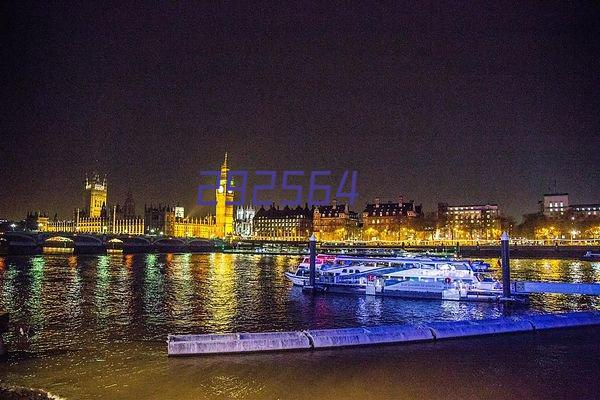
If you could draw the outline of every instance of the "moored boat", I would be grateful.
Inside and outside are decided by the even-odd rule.
[[[370,268],[359,269],[346,265],[336,268],[322,266],[316,278],[315,288],[320,291],[342,293],[348,293],[410,298],[479,301],[498,301],[503,297],[502,284],[487,274],[473,270],[471,261],[465,260],[433,259],[422,257],[403,257],[401,258],[390,258],[368,259],[371,263]],[[336,260],[336,262],[347,262],[351,260]],[[526,300],[523,295],[518,300]],[[299,281],[304,285],[305,281]]]

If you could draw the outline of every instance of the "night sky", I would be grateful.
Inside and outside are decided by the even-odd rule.
[[[21,218],[30,210],[41,209],[66,218],[81,204],[84,173],[98,170],[109,175],[109,203],[123,202],[130,187],[140,211],[144,203],[179,202],[191,210],[195,202],[199,170],[218,169],[226,150],[232,166],[239,169],[310,170],[329,169],[339,176],[344,169],[358,170],[358,211],[372,197],[413,199],[432,212],[439,200],[452,203],[498,203],[505,213],[516,217],[535,210],[542,194],[554,188],[571,193],[572,203],[600,202],[600,4],[596,2],[416,2],[325,8],[318,4],[277,5],[262,2],[242,8],[209,8],[196,2],[166,3],[154,8],[141,2],[105,4],[28,2],[21,1],[2,4],[0,187],[0,217]]]

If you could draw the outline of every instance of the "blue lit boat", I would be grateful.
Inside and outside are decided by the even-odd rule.
[[[367,270],[357,270],[348,266],[339,268],[321,268],[316,278],[314,290],[335,293],[364,294],[368,295],[423,299],[458,300],[473,301],[498,301],[503,297],[502,284],[487,274],[475,271],[472,267],[472,263],[466,260],[434,259],[423,257],[375,258],[374,264]],[[301,283],[307,286],[307,279]],[[346,273],[341,272],[345,269]]]

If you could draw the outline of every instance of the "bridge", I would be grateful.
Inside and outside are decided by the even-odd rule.
[[[0,234],[0,254],[30,254],[53,253],[99,254],[107,252],[145,253],[150,252],[197,252],[214,251],[223,247],[217,240],[197,238],[176,238],[160,236],[140,236],[118,235],[98,235],[82,233],[78,234],[63,232],[27,232],[15,231]]]

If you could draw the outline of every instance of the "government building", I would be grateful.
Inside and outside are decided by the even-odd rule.
[[[76,208],[73,220],[61,221],[56,218],[52,219],[43,213],[28,214],[28,220],[34,219],[39,231],[48,232],[82,233],[99,234],[116,234],[139,235],[144,234],[144,219],[135,215],[135,204],[130,192],[123,207],[117,204],[111,208],[107,208],[108,188],[106,176],[102,177],[97,173],[93,173],[91,177],[86,177],[83,194],[84,203],[82,208]]]
[[[145,206],[143,216],[136,216],[135,203],[130,192],[122,206],[118,204],[108,207],[108,186],[106,176],[101,177],[97,172],[90,177],[86,177],[83,195],[84,202],[83,207],[76,209],[72,220],[61,221],[56,218],[50,219],[46,214],[39,212],[29,213],[27,217],[28,224],[43,232],[87,233],[94,234],[157,235],[172,237],[224,238],[234,235],[234,219],[233,204],[226,204],[234,201],[234,191],[226,189],[229,170],[227,163],[227,153],[220,170],[219,187],[215,190],[216,204],[216,214],[198,218],[185,216],[185,209],[178,205],[174,206],[170,205]],[[233,186],[232,180],[229,186]]]

